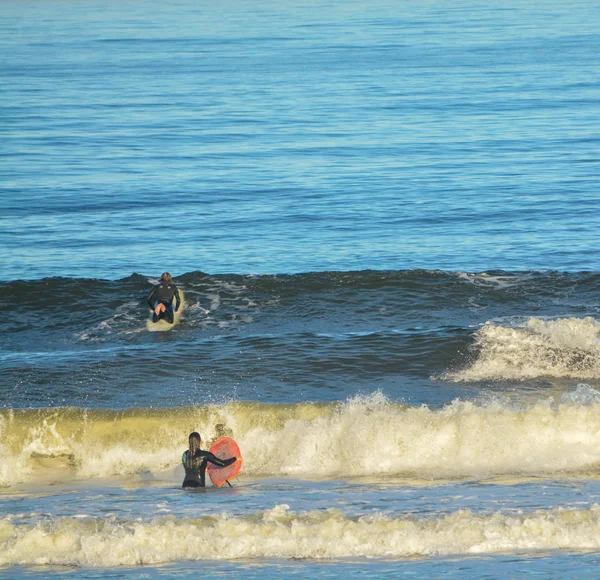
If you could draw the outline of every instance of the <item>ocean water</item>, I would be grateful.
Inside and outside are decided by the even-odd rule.
[[[320,577],[597,577],[600,552],[600,281],[599,235],[600,6],[590,2],[469,1],[225,2],[132,0],[124,2],[6,0],[0,6],[0,193],[3,209],[0,224],[0,508],[0,578],[194,578],[203,573],[241,578]],[[208,443],[225,434],[238,441],[245,461],[232,487],[182,491],[181,453],[194,429]],[[164,270],[171,271],[184,296],[183,314],[173,327],[151,325],[145,298]]]

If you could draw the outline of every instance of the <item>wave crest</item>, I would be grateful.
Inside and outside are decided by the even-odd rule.
[[[132,566],[165,563],[173,561],[284,558],[334,559],[353,557],[427,557],[439,555],[496,553],[509,551],[598,549],[600,545],[600,506],[594,505],[591,509],[539,511],[515,514],[476,514],[466,510],[432,518],[392,517],[379,513],[351,519],[338,510],[293,513],[285,504],[243,518],[224,514],[194,519],[163,518],[148,522],[133,520],[67,518],[35,524],[15,524],[7,519],[0,521],[0,566],[33,565],[58,565],[100,567]]]
[[[591,317],[550,320],[531,318],[522,326],[509,326],[488,322],[475,333],[475,347],[478,353],[475,362],[463,371],[445,373],[444,378],[455,381],[508,380],[519,380],[546,377],[590,379],[600,378],[600,323]]]
[[[557,403],[549,400],[527,407],[518,407],[496,401],[483,405],[458,400],[442,409],[410,407],[389,401],[380,393],[354,398],[342,403],[271,405],[245,402],[163,410],[93,411],[66,409],[27,411],[5,411],[0,413],[0,480],[4,486],[30,480],[82,478],[86,479],[110,476],[125,477],[147,471],[177,480],[182,474],[178,472],[181,453],[186,447],[188,432],[199,431],[207,442],[221,435],[234,436],[242,451],[245,466],[240,476],[318,478],[397,477],[430,480],[501,475],[530,475],[557,472],[587,472],[600,464],[600,393],[584,384]]]

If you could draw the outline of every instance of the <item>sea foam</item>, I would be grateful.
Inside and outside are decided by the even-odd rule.
[[[480,514],[462,510],[442,516],[416,518],[412,516],[391,517],[380,512],[350,519],[337,509],[296,513],[284,504],[240,518],[228,513],[194,519],[161,518],[150,521],[135,519],[66,518],[31,524],[16,524],[7,519],[0,521],[0,566],[33,565],[59,565],[97,567],[133,566],[189,560],[257,559],[274,558],[333,559],[352,557],[389,558],[429,557],[439,555],[494,553],[512,551],[566,550],[598,549],[600,545],[600,506],[594,505],[589,509],[567,510],[541,510],[528,513],[502,513]]]
[[[600,378],[600,323],[591,317],[548,320],[530,317],[524,324],[514,325],[505,325],[493,322],[486,323],[475,334],[475,343],[474,347],[477,352],[474,362],[464,369],[447,373],[442,378],[458,381],[501,380],[523,380],[541,377],[592,379]]]
[[[0,481],[4,486],[32,480],[89,479],[108,476],[129,477],[146,471],[174,481],[179,478],[181,452],[187,447],[187,434],[193,430],[201,433],[207,446],[221,435],[232,436],[239,444],[245,460],[240,477],[292,477],[301,479],[375,477],[384,479],[394,477],[434,480],[450,478],[481,478],[498,475],[532,475],[559,472],[586,473],[600,465],[600,393],[583,383],[559,402],[550,399],[526,406],[497,401],[481,404],[457,400],[441,409],[410,407],[389,401],[380,392],[339,403],[273,405],[243,402],[174,409],[137,409],[125,411],[86,411],[79,409],[56,409],[0,412]]]

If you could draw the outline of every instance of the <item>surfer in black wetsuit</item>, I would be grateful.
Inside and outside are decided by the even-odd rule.
[[[150,310],[153,314],[153,322],[156,322],[163,318],[172,325],[174,321],[174,314],[172,302],[174,297],[176,301],[175,308],[175,313],[179,309],[181,300],[179,292],[176,286],[173,282],[170,273],[166,272],[161,275],[160,283],[153,288],[147,300]]]
[[[189,436],[189,449],[185,451],[182,456],[182,462],[185,469],[185,478],[182,485],[183,488],[190,488],[205,487],[205,476],[207,464],[209,461],[214,464],[224,467],[236,462],[236,457],[232,457],[224,460],[219,458],[209,451],[200,449],[201,439],[200,435],[196,432],[192,432]]]

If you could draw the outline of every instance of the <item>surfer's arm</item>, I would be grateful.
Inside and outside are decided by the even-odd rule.
[[[156,287],[154,287],[148,297],[147,302],[149,306],[152,311],[154,310],[154,305],[153,300],[152,300],[156,290]]]
[[[236,457],[232,457],[227,459],[221,459],[209,452],[205,456],[205,460],[217,465],[223,467],[230,465],[236,461]]]
[[[180,294],[176,286],[174,289],[174,294],[176,301],[175,307],[175,311],[176,313],[179,309],[181,300],[180,298]]]

